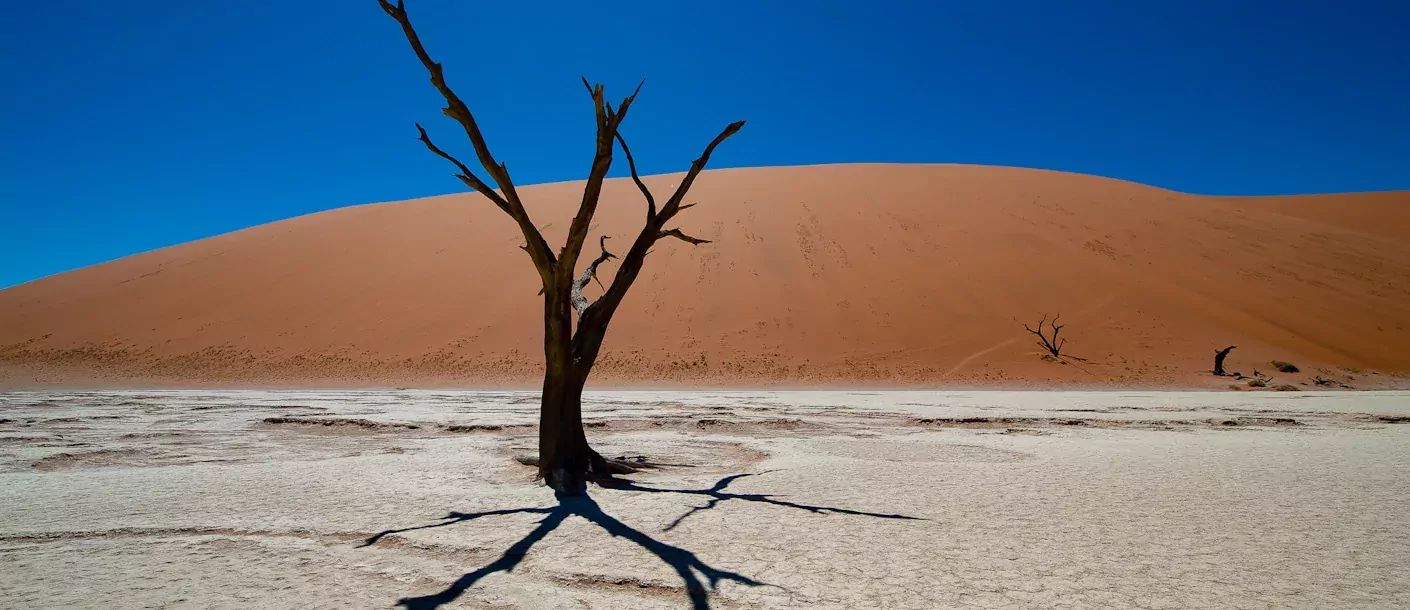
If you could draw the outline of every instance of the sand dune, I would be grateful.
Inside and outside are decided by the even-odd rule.
[[[1227,387],[1207,373],[1213,349],[1236,343],[1229,369],[1270,372],[1272,358],[1297,363],[1305,373],[1279,377],[1300,384],[1322,369],[1355,388],[1395,385],[1410,368],[1410,192],[1247,198],[1194,196],[1105,178],[1036,170],[956,165],[837,165],[709,171],[701,177],[680,226],[715,243],[695,248],[674,240],[659,244],[613,326],[593,383],[603,385],[1086,385]],[[112,261],[0,291],[0,386],[92,385],[433,386],[531,386],[537,382],[541,340],[537,281],[510,220],[475,195],[356,206],[304,216]],[[644,204],[628,180],[608,183],[595,230],[622,250],[640,225]],[[577,182],[521,189],[551,243],[560,243],[580,193]],[[1044,361],[1021,325],[1045,314],[1062,313],[1070,353],[1088,360],[1067,365]],[[663,192],[678,175],[647,178]]]

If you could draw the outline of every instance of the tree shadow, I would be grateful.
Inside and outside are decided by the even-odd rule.
[[[452,512],[439,523],[382,531],[366,539],[358,548],[375,544],[387,535],[417,530],[444,527],[484,517],[517,514],[540,514],[544,516],[533,530],[511,546],[496,560],[459,578],[444,590],[431,595],[399,599],[398,604],[412,610],[432,610],[454,601],[486,576],[498,572],[511,572],[523,559],[531,548],[571,516],[577,516],[597,525],[613,536],[629,540],[647,550],[672,567],[682,579],[692,608],[696,610],[708,610],[709,595],[724,580],[751,586],[773,586],[738,573],[712,567],[688,550],[659,541],[605,513],[593,498],[585,495],[576,497],[557,496],[558,504],[553,507],[506,509],[473,513]],[[676,493],[707,496],[711,498],[705,505],[693,508],[673,521],[663,531],[672,530],[689,516],[714,507],[727,500],[760,502],[817,513],[830,513],[894,519],[923,520],[915,517],[800,504],[776,499],[770,494],[738,494],[724,491],[732,483],[752,473],[726,476],[707,489],[676,489],[641,486],[626,480],[615,480],[608,488],[653,493]]]
[[[773,471],[766,471],[759,473],[746,473],[727,476],[719,480],[712,487],[703,489],[681,489],[648,487],[624,480],[619,480],[609,484],[610,488],[655,493],[670,493],[706,496],[710,498],[704,505],[695,507],[684,513],[662,530],[669,532],[690,516],[702,511],[714,508],[724,501],[735,500],[765,503],[778,506],[803,510],[817,514],[840,514],[890,519],[919,520],[925,519],[905,515],[870,512],[839,508],[809,505],[778,499],[772,494],[742,494],[725,491],[727,487],[741,478],[766,474]]]

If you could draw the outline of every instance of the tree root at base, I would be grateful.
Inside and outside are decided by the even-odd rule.
[[[615,458],[603,458],[611,475],[619,475],[634,474],[646,469],[657,470],[666,467],[693,467],[687,464],[677,464],[659,463],[650,461],[644,456],[637,455],[633,456],[619,456]],[[540,467],[539,455],[519,454],[514,457],[515,461],[527,466]]]

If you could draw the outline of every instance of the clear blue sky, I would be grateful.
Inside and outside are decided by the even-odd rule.
[[[1410,2],[1075,1],[913,2],[485,2],[466,0],[410,0],[409,8],[428,46],[479,118],[496,153],[523,184],[582,178],[591,157],[591,108],[578,76],[605,82],[615,98],[646,76],[648,84],[625,127],[646,174],[682,170],[711,136],[731,119],[748,118],[748,127],[717,154],[714,167],[856,162],[952,162],[1030,166],[1111,176],[1190,192],[1250,195],[1410,188]],[[0,287],[146,250],[322,209],[462,190],[445,165],[415,143],[413,121],[426,123],[441,144],[470,156],[398,30],[371,0],[319,0],[215,2],[184,0],[7,2],[0,40]]]

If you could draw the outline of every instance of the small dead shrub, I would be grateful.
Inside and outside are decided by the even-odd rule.
[[[1275,361],[1277,360],[1271,362],[1278,371],[1285,373],[1296,373],[1301,370],[1295,365],[1291,363],[1283,361]]]
[[[1274,390],[1282,392],[1285,391],[1300,391],[1298,387],[1290,384],[1282,384],[1273,387]]]
[[[1060,314],[1049,324],[1051,332],[1051,337],[1044,334],[1044,324],[1047,323],[1046,315],[1040,320],[1037,331],[1023,324],[1026,331],[1041,338],[1037,344],[1047,352],[1043,359],[1061,361],[1062,356],[1061,350],[1065,345],[1065,338],[1060,340],[1057,336],[1065,326],[1057,324]]]

